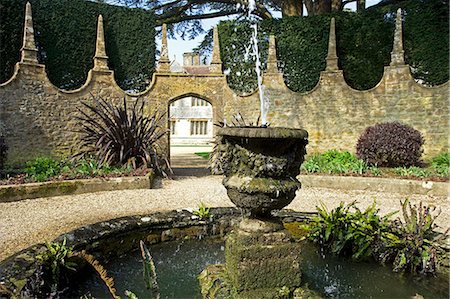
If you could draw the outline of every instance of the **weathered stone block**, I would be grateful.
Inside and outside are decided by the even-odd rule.
[[[230,234],[226,241],[226,265],[229,278],[231,283],[238,292],[253,290],[258,289],[286,287],[291,288],[300,286],[301,281],[300,258],[300,248],[298,244],[289,241],[287,232],[263,233],[247,233],[238,230]]]

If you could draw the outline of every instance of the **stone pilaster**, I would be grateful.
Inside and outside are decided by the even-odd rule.
[[[328,52],[326,60],[326,71],[336,71],[339,69],[338,66],[338,58],[336,48],[336,43],[335,24],[335,20],[334,16],[331,20],[330,25],[330,29],[328,47]]]
[[[404,56],[403,44],[403,40],[402,35],[403,35],[402,28],[402,12],[400,7],[397,11],[395,26],[394,38],[393,49],[391,53],[391,59],[390,66],[396,66],[405,65]]]
[[[165,73],[170,72],[170,63],[168,50],[167,33],[167,25],[163,23],[162,28],[162,42],[160,59],[158,65],[157,71],[160,72]]]
[[[220,55],[219,35],[217,26],[214,26],[213,31],[213,44],[212,59],[210,68],[210,72],[213,73],[222,73],[222,63]]]
[[[96,46],[96,50],[94,58],[94,70],[96,71],[100,71],[109,70],[108,63],[108,56],[106,55],[105,42],[104,34],[103,19],[102,15],[99,15],[98,19],[97,30]]]
[[[38,64],[37,55],[38,51],[35,44],[32,16],[31,4],[28,1],[26,5],[25,15],[24,30],[23,41],[23,45],[21,49],[21,63],[25,63]]]

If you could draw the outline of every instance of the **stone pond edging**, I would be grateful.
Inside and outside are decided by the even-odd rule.
[[[113,258],[138,247],[139,240],[145,240],[147,244],[154,244],[162,242],[190,238],[202,238],[206,236],[218,236],[223,237],[237,225],[241,219],[241,212],[236,208],[211,208],[210,212],[211,218],[207,221],[202,220],[189,209],[183,209],[164,212],[156,212],[151,214],[121,217],[84,226],[64,234],[53,240],[61,243],[65,238],[68,246],[72,246],[75,251],[85,250],[97,257],[101,256],[107,260]],[[45,244],[40,243],[31,246],[11,256],[0,262],[0,283],[18,295],[36,269],[35,263],[37,255],[45,250]],[[312,213],[305,213],[286,210],[280,211],[275,215],[285,222],[299,222],[311,217]],[[2,293],[0,289],[0,298]]]
[[[43,197],[48,197],[66,195],[90,193],[104,191],[135,189],[151,189],[154,179],[154,173],[150,173],[145,176],[120,177],[114,178],[98,178],[57,181],[11,185],[6,185],[0,186],[0,202],[11,202],[26,199],[31,199]]]
[[[303,188],[313,187],[316,188],[344,189],[345,190],[359,190],[383,192],[407,194],[413,194],[439,196],[449,196],[450,186],[449,182],[443,182],[425,181],[401,179],[364,177],[339,176],[307,175],[300,175],[299,178]]]

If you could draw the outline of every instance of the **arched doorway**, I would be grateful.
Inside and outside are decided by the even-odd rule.
[[[213,110],[214,108],[210,100],[202,96],[195,94],[187,94],[170,100],[168,106],[169,149],[171,165],[176,175],[205,175],[209,173],[207,170],[208,156],[212,149],[212,143],[214,139],[213,119],[214,115]]]

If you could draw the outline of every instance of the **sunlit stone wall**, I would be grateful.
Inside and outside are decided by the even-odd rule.
[[[119,88],[114,79],[113,71],[108,68],[102,25],[99,20],[94,68],[90,71],[86,83],[79,90],[67,91],[58,89],[48,80],[44,66],[37,62],[30,8],[29,6],[25,23],[25,34],[21,60],[17,65],[13,77],[7,82],[0,84],[0,134],[4,135],[9,146],[8,164],[22,163],[38,155],[70,155],[78,148],[79,142],[77,118],[82,101],[92,101],[92,95],[115,101],[125,98],[131,102],[139,97],[146,100],[149,112],[156,110],[166,114],[162,124],[168,126],[167,113],[171,101],[188,96],[194,96],[207,100],[212,106],[214,123],[227,119],[230,124],[233,114],[240,113],[248,123],[256,121],[259,115],[259,97],[257,91],[248,95],[239,95],[230,89],[221,70],[220,52],[216,29],[214,37],[213,60],[208,74],[183,74],[171,72],[165,33],[162,42],[164,49],[157,71],[153,74],[151,85],[141,94],[129,94]],[[367,91],[352,90],[345,82],[342,73],[338,68],[334,36],[334,23],[330,30],[330,43],[326,70],[321,73],[321,77],[316,87],[308,93],[297,93],[288,89],[284,83],[282,74],[277,67],[275,40],[270,38],[268,62],[264,76],[265,94],[271,101],[267,119],[271,125],[306,129],[310,133],[308,152],[321,152],[331,149],[355,151],[357,139],[366,127],[380,122],[399,121],[412,126],[425,136],[424,154],[428,157],[449,149],[449,83],[434,87],[425,87],[415,82],[411,76],[409,66],[404,63],[401,41],[401,29],[397,25],[391,65],[385,67],[384,76],[377,86]],[[169,137],[161,141],[163,147],[168,151]]]

